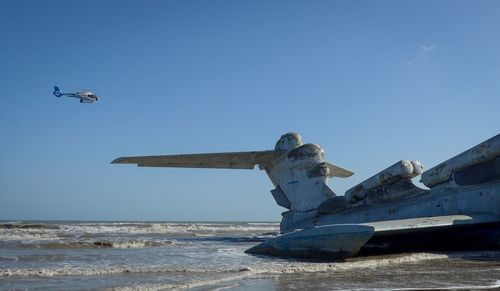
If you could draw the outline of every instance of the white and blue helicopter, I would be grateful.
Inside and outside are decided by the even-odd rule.
[[[54,89],[53,94],[57,97],[62,97],[62,96],[79,98],[80,99],[80,103],[92,103],[99,100],[99,96],[98,96],[92,92],[87,89],[82,90],[74,93],[62,93],[59,88],[58,86],[54,86]]]

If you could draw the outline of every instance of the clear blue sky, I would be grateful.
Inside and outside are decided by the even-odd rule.
[[[305,141],[319,144],[326,150],[326,160],[356,172],[352,178],[330,180],[331,187],[339,194],[399,159],[418,159],[428,168],[498,133],[500,128],[500,1],[109,1],[46,1],[0,0],[0,219],[111,220],[279,220],[283,208],[276,205],[269,191],[273,188],[265,173],[258,170],[249,171],[149,168],[109,164],[114,158],[127,155],[169,154],[272,149],[279,136],[289,130],[301,133]],[[95,104],[81,104],[75,99],[56,98],[52,94],[52,85],[59,85],[65,92],[87,87],[103,97]]]

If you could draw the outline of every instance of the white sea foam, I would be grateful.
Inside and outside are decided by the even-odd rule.
[[[30,241],[51,240],[55,240],[59,239],[58,231],[54,229],[0,229],[0,241]]]
[[[101,224],[77,224],[59,225],[60,229],[66,232],[77,233],[89,233],[93,234],[104,233],[148,234],[157,233],[171,233],[175,234],[192,233],[212,233],[237,232],[246,233],[251,232],[255,233],[270,232],[275,232],[279,231],[279,223],[253,224],[209,223],[150,223],[146,224],[142,223],[103,223]]]
[[[18,243],[18,245],[22,245],[25,248],[48,249],[76,249],[99,248],[111,248],[126,249],[139,248],[158,247],[167,246],[173,244],[173,241],[169,240],[158,240],[136,239],[130,240],[113,240],[94,241],[90,240],[82,241],[78,241],[51,240],[23,241],[22,243]]]
[[[174,242],[167,240],[156,241],[144,240],[131,240],[127,241],[119,241],[111,242],[113,248],[136,248],[153,247],[157,247],[170,245]]]
[[[238,274],[234,274],[223,277],[216,278],[183,283],[179,284],[156,284],[152,283],[146,284],[140,284],[129,286],[121,286],[113,288],[113,290],[120,290],[124,291],[133,290],[163,290],[170,289],[174,290],[183,289],[190,289],[202,287],[206,287],[210,285],[220,284],[220,283],[239,280],[250,277],[249,273],[242,272]],[[423,287],[413,288],[370,288],[365,290],[437,290],[491,290],[500,288],[500,280],[491,284],[477,285],[457,285],[422,288]],[[239,282],[228,286],[214,288],[210,288],[210,290],[224,290],[228,289],[232,290],[241,286]],[[364,289],[358,287],[357,290],[364,290]]]
[[[115,287],[112,289],[117,290],[125,291],[132,290],[168,290],[189,289],[198,288],[230,281],[239,280],[251,276],[251,273],[247,272],[240,272],[238,273],[217,275],[211,274],[211,278],[207,279],[193,279],[181,283],[173,284],[151,283],[147,284],[143,284],[128,286],[123,286]],[[236,283],[234,286],[238,286]]]
[[[258,261],[252,262],[250,266],[223,266],[208,268],[202,264],[185,268],[161,265],[157,266],[127,267],[98,267],[92,266],[84,267],[44,268],[35,269],[29,268],[20,268],[0,269],[0,277],[11,276],[31,277],[32,276],[41,277],[64,276],[68,275],[75,276],[102,275],[125,273],[158,273],[162,272],[205,273],[209,272],[220,273],[246,273],[256,275],[271,275],[282,274],[327,272],[338,271],[347,271],[357,269],[385,267],[389,265],[447,258],[447,255],[440,255],[423,253],[421,254],[411,254],[398,257],[394,257],[382,259],[369,259],[350,262],[324,263],[296,262],[292,263],[288,261],[268,261],[265,263]]]
[[[373,282],[372,278],[401,270],[403,276],[422,278],[423,282],[430,276],[434,276],[440,289],[465,289],[498,288],[500,283],[495,281],[500,270],[495,263],[500,256],[498,251],[453,252],[445,254],[418,253],[349,258],[344,262],[311,262],[249,255],[243,251],[278,229],[279,223],[155,223],[137,222],[75,223],[69,222],[43,223],[18,223],[14,226],[6,225],[0,229],[0,281],[12,282],[12,289],[27,289],[34,287],[50,289],[55,281],[61,283],[62,289],[69,289],[77,285],[87,289],[111,288],[150,289],[217,288],[221,289],[242,286],[273,286],[275,278],[296,278],[307,282],[313,274],[319,273],[319,283],[325,278],[334,277],[340,279],[339,286],[349,286],[351,274],[373,283],[371,287],[380,288],[406,287],[405,282]],[[462,282],[448,278],[450,273],[468,274]],[[252,280],[262,278],[269,281],[246,285],[248,276]],[[436,265],[432,274],[425,268]],[[431,288],[433,284],[419,284]],[[474,278],[468,282],[469,275]]]
[[[60,241],[67,240],[71,237],[100,236],[115,235],[136,235],[167,234],[206,237],[215,236],[221,234],[240,234],[256,236],[269,233],[277,233],[279,229],[279,224],[275,223],[264,223],[255,225],[244,223],[240,224],[230,223],[86,223],[54,224],[47,225],[39,224],[26,224],[16,223],[14,228],[13,224],[9,224],[4,228],[0,228],[0,243],[15,241],[30,244],[37,242]],[[134,245],[128,245],[125,247],[137,247]]]
[[[500,280],[496,280],[498,281],[493,282],[490,284],[479,285],[475,285],[467,284],[459,285],[441,286],[433,288],[434,287],[422,288],[393,288],[390,290],[402,290],[400,291],[407,290],[488,290],[499,289],[500,287]]]
[[[314,272],[346,271],[356,269],[377,268],[395,264],[412,263],[427,260],[444,259],[448,258],[448,255],[424,253],[417,253],[413,254],[401,255],[384,258],[362,259],[358,259],[351,261],[342,262],[322,263],[295,262],[293,263],[288,262],[284,263],[272,263],[255,266],[251,266],[244,268],[254,274],[286,274]]]
[[[45,268],[14,268],[0,269],[0,277],[18,276],[19,277],[44,277],[67,276],[83,276],[106,275],[118,274],[147,273],[218,273],[226,272],[224,271],[213,269],[208,269],[201,267],[198,268],[195,266],[189,268],[161,266],[147,266],[137,267],[127,266],[121,267],[117,266],[101,267],[92,266],[82,267],[73,267],[69,266],[67,267]],[[237,269],[233,272],[239,272]]]

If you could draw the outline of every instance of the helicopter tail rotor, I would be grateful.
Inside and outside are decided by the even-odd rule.
[[[54,89],[53,94],[57,97],[61,97],[63,95],[58,86],[54,86]]]

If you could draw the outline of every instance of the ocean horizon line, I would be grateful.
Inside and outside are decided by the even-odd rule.
[[[280,221],[262,220],[75,220],[63,220],[41,219],[0,219],[0,223],[29,223],[33,222],[46,223],[120,223],[124,222],[129,223],[280,223]]]

